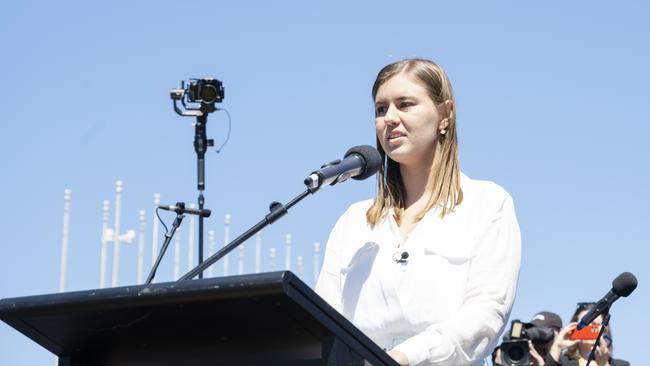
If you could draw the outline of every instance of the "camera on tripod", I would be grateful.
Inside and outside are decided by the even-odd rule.
[[[197,102],[209,104],[210,103],[219,103],[223,101],[224,95],[224,88],[222,82],[216,79],[208,78],[210,79],[190,79],[187,89],[187,93],[189,102]]]
[[[204,78],[200,79],[189,79],[186,88],[184,80],[181,83],[181,88],[173,88],[170,93],[176,113],[183,116],[193,116],[197,117],[206,115],[217,110],[215,103],[221,103],[224,98],[224,89],[222,81],[212,78]],[[177,101],[180,101],[184,109],[182,110],[177,106]],[[188,103],[198,103],[196,104],[186,104]]]
[[[502,365],[506,366],[517,365],[529,365],[530,361],[529,340],[534,344],[545,344],[553,340],[555,335],[553,329],[550,328],[537,326],[531,323],[524,323],[518,320],[513,320],[508,334],[504,336],[504,340],[500,346],[501,352],[501,357]]]

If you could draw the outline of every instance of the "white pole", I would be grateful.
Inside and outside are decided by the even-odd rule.
[[[110,204],[108,200],[103,200],[103,219],[101,240],[100,269],[100,288],[106,288],[106,274],[108,243],[109,242],[107,234],[109,227]]]
[[[160,203],[160,194],[155,192],[154,197],[154,207],[152,211],[153,212],[152,219],[152,225],[153,229],[152,234],[152,258],[151,262],[152,266],[154,265],[158,255],[158,251],[157,247],[159,231],[159,222],[156,213],[156,209]]]
[[[285,239],[285,269],[290,271],[291,267],[291,260],[292,240],[292,235],[290,234],[286,234]]]
[[[65,286],[67,267],[68,246],[69,240],[69,221],[71,202],[71,189],[64,189],[64,207],[63,224],[61,253],[60,268],[59,288],[59,292],[64,292]]]
[[[224,218],[224,246],[225,246],[229,243],[231,218],[231,214],[226,214]],[[227,255],[223,257],[223,272],[224,276],[228,276],[229,268],[229,260],[228,255]]]
[[[194,243],[195,245],[194,237],[195,219],[195,215],[190,215],[189,225],[188,232],[188,271],[194,269],[193,261]],[[196,207],[195,204],[190,204],[189,207],[193,209]]]
[[[146,220],[146,210],[139,210],[139,244],[138,249],[137,272],[137,283],[140,284],[144,283],[143,279],[144,265],[145,236]]]
[[[209,252],[209,257],[213,255],[215,251],[216,245],[215,247],[216,242],[215,237],[215,231],[213,230],[209,230],[208,234]],[[213,270],[214,264],[207,269],[207,277],[209,278],[213,277]]]
[[[123,182],[119,180],[116,183],[116,189],[114,210],[115,210],[114,228],[113,241],[113,257],[112,280],[112,287],[116,287],[118,281],[119,261],[120,239],[121,201],[121,197],[123,190]]]
[[[238,263],[238,274],[241,275],[244,273],[244,268],[245,248],[245,244],[242,243],[239,248]]]
[[[314,284],[317,282],[320,270],[320,243],[316,242],[314,244],[313,266],[313,276]]]
[[[180,277],[181,245],[181,240],[182,232],[181,228],[178,228],[176,232],[174,252],[174,273],[173,277],[175,281],[176,280]]]
[[[256,235],[255,257],[255,273],[260,273],[261,271],[261,234],[259,231]]]
[[[301,256],[297,256],[297,274],[299,278],[302,278],[303,276],[304,268],[304,264],[303,257]]]
[[[269,258],[270,256],[269,267],[270,271],[275,271],[276,267],[276,249],[274,248],[270,248]]]

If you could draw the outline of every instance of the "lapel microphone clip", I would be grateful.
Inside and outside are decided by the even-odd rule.
[[[404,264],[408,262],[409,253],[405,251],[401,252],[395,252],[392,257],[393,261],[396,263],[400,263]]]

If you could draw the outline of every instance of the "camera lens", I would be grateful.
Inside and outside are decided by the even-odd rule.
[[[200,99],[205,103],[211,103],[215,101],[218,95],[217,90],[213,85],[208,84],[204,84],[201,89],[200,92]]]
[[[518,361],[522,360],[524,356],[524,352],[522,348],[520,347],[513,347],[508,350],[508,358],[513,361]]]

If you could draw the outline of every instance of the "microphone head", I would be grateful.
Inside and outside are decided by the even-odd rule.
[[[382,160],[380,155],[376,148],[368,145],[361,145],[350,148],[345,154],[345,158],[353,154],[356,154],[360,156],[364,163],[363,170],[359,175],[353,177],[353,179],[358,180],[363,180],[373,175],[377,172],[379,168],[382,164]]]
[[[612,291],[617,295],[622,297],[626,297],[632,293],[636,288],[638,284],[636,277],[632,273],[628,272],[624,272],[614,279],[612,283]]]

